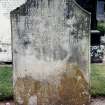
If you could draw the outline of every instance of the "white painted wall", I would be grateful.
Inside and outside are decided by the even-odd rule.
[[[1,53],[0,51],[0,62],[5,62],[12,61],[11,46],[11,32],[10,17],[10,11],[11,11],[17,7],[18,7],[26,1],[24,0],[0,0],[0,49],[4,50],[4,49],[8,51],[6,52],[2,51]]]

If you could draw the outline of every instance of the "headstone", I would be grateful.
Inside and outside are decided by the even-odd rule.
[[[24,4],[15,10],[11,12],[12,37],[13,45],[13,67],[14,89],[15,99],[16,105],[89,105],[89,51],[90,19],[90,14],[79,6],[74,0],[29,0]]]

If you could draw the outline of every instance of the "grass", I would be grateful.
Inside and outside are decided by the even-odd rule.
[[[92,96],[105,96],[105,64],[92,64],[91,67],[91,92]]]
[[[12,68],[10,67],[0,67],[0,100],[8,99],[12,98],[13,94],[12,81]]]
[[[105,65],[103,64],[104,65],[100,64],[92,64],[91,67],[91,92],[92,96],[105,96]],[[11,99],[13,97],[13,93],[12,80],[12,68],[10,67],[0,66],[0,100],[4,100]]]

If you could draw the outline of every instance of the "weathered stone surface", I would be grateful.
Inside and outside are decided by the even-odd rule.
[[[15,10],[11,12],[11,19],[12,31],[13,47],[14,81],[14,89],[16,104],[19,105],[89,105],[89,44],[90,18],[90,14],[84,10],[73,0],[28,0],[25,4]]]

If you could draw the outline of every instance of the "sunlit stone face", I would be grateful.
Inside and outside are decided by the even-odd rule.
[[[29,1],[24,5],[17,10],[13,11],[11,14],[12,24],[13,50],[14,72],[14,91],[17,105],[23,104],[24,105],[88,105],[89,103],[89,52],[89,31],[90,15],[84,10],[79,7],[75,2],[71,0],[67,2],[67,1],[63,0],[59,1],[59,0],[37,0],[32,2]]]

